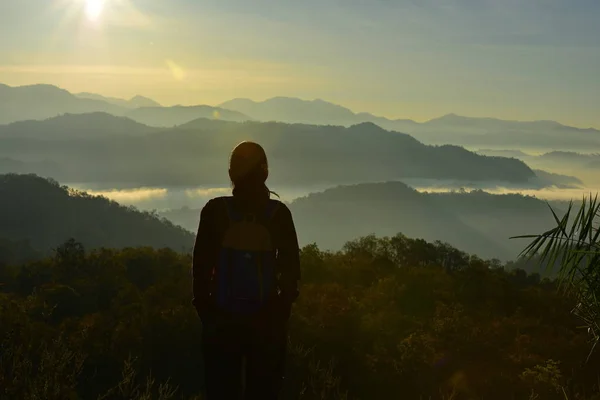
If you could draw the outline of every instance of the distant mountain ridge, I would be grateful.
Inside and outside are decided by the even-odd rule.
[[[128,100],[112,97],[107,97],[97,94],[84,92],[76,94],[77,97],[85,99],[91,99],[105,101],[105,102],[128,108],[153,107],[161,107],[162,105],[154,100],[143,96],[137,95]]]
[[[304,100],[296,98],[276,97],[259,102],[248,99],[235,99],[222,103],[220,107],[236,110],[261,121],[278,121],[290,123],[328,124],[348,126],[370,121],[386,129],[410,134],[427,144],[445,144],[449,143],[466,146],[486,146],[501,147],[514,146],[528,148],[547,148],[586,149],[592,146],[600,146],[600,130],[592,128],[583,129],[564,125],[554,121],[512,121],[493,118],[478,118],[460,116],[452,113],[420,123],[409,119],[390,119],[366,113],[355,113],[347,108],[321,100]]]
[[[116,99],[88,93],[79,94],[79,97],[52,85],[35,85],[16,87],[0,85],[0,124],[29,120],[42,120],[65,114],[77,114],[103,112],[118,116],[126,116],[143,124],[161,128],[184,125],[199,118],[215,119],[240,122],[253,120],[271,122],[301,123],[315,125],[353,126],[367,122],[375,124],[387,130],[411,134],[424,144],[437,145],[450,144],[471,148],[505,149],[514,148],[551,151],[559,148],[566,151],[585,152],[592,148],[600,148],[600,131],[594,128],[584,129],[567,126],[554,121],[507,121],[494,118],[473,118],[450,114],[421,123],[406,119],[395,120],[364,113],[356,113],[344,107],[319,99],[311,101],[288,97],[277,97],[260,102],[244,99],[235,99],[214,107],[205,105],[162,107],[156,106],[153,100],[137,96],[130,100]],[[595,170],[598,166],[598,162],[594,161],[589,164]]]
[[[200,118],[240,122],[249,121],[251,118],[239,112],[221,108],[203,105],[196,106],[183,106],[161,107],[142,107],[129,111],[126,116],[140,123],[151,126],[160,127],[172,127],[185,124]]]
[[[553,121],[511,121],[492,118],[473,118],[450,114],[421,123],[408,119],[390,119],[366,113],[356,113],[345,107],[319,99],[310,101],[289,97],[275,97],[261,102],[240,98],[227,101],[216,107],[206,105],[162,107],[152,99],[137,96],[129,100],[107,97],[91,93],[72,94],[53,85],[35,85],[15,87],[0,84],[0,124],[32,119],[41,120],[65,114],[104,112],[119,116],[127,116],[141,123],[158,127],[171,127],[185,124],[199,118],[230,120],[240,122],[250,120],[322,125],[351,126],[367,122],[373,123],[387,130],[411,134],[425,144],[453,144],[468,147],[505,148],[540,149],[552,150],[558,148],[569,151],[583,151],[600,146],[600,131],[593,128],[576,128]]]
[[[42,120],[31,120],[15,122],[7,125],[0,125],[0,138],[29,138],[52,139],[81,138],[105,138],[114,135],[142,135],[157,131],[159,129],[142,124],[126,117],[122,117],[102,112],[93,112],[95,113],[77,114],[66,114]]]
[[[600,133],[600,130],[591,127],[587,128],[579,128],[565,125],[555,121],[547,120],[525,121],[506,120],[490,117],[469,117],[450,113],[420,123],[410,119],[391,119],[374,115],[366,112],[356,113],[345,107],[319,99],[311,100],[289,97],[274,97],[263,101],[256,101],[246,98],[237,98],[219,104],[220,107],[237,110],[250,116],[254,116],[259,120],[268,120],[292,123],[315,123],[315,116],[311,112],[330,115],[332,120],[344,121],[344,124],[355,124],[363,122],[371,122],[404,123],[408,126],[429,125],[447,125],[462,126],[485,125],[491,123],[502,125],[506,127],[521,128],[527,126],[534,128],[557,129],[570,129]]]
[[[318,99],[311,101],[305,101],[294,98],[284,97],[275,97],[260,103],[254,102],[248,99],[235,99],[221,104],[218,106],[227,109],[235,110],[261,121],[273,121],[291,123],[303,123],[321,125],[343,125],[345,126],[367,121],[360,121],[353,112],[348,109],[341,106]]]
[[[5,124],[27,120],[42,120],[67,113],[79,114],[83,113],[102,112],[118,115],[123,115],[124,108],[99,100],[78,98],[67,91],[51,85],[35,85],[15,87],[0,84],[0,124]]]
[[[387,131],[372,123],[364,123],[348,127],[277,123],[241,122],[201,119],[173,128],[152,128],[123,117],[94,113],[87,115],[68,115],[47,120],[23,122],[0,127],[0,157],[37,162],[46,161],[58,164],[57,173],[49,175],[64,182],[117,182],[140,186],[177,186],[217,185],[228,180],[226,168],[222,166],[233,147],[243,140],[255,140],[262,144],[270,156],[272,169],[271,180],[292,185],[357,183],[407,178],[495,181],[529,185],[537,178],[535,172],[520,160],[481,156],[457,146],[426,146],[409,135]],[[38,171],[46,176],[50,171]]]
[[[467,117],[451,113],[440,117],[432,119],[423,123],[424,124],[435,125],[444,125],[451,124],[455,126],[463,126],[468,127],[479,126],[483,128],[489,127],[491,124],[495,124],[499,127],[507,129],[523,129],[524,127],[528,127],[532,129],[571,129],[581,131],[597,132],[600,133],[600,131],[593,128],[579,128],[565,125],[556,121],[548,120],[524,121],[506,120],[489,117]]]
[[[106,113],[116,116],[127,116],[141,123],[158,127],[167,127],[184,124],[198,118],[210,118],[239,121],[251,120],[251,117],[244,116],[237,112],[207,105],[163,107],[153,100],[141,96],[137,96],[129,100],[106,97],[91,93],[82,93],[75,95],[56,86],[43,84],[13,87],[0,84],[0,125],[22,121],[37,120],[44,120],[67,114]]]

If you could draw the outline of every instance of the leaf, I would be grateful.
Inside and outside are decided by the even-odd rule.
[[[573,218],[573,201],[569,202],[569,207],[561,219],[552,207],[548,205],[556,226],[546,232],[536,235],[516,236],[512,238],[523,238],[532,239],[520,254],[527,255],[530,261],[535,255],[540,255],[540,264],[548,263],[547,267],[552,267],[559,261],[558,281],[561,287],[574,290],[579,299],[579,304],[573,311],[585,324],[592,333],[594,340],[593,350],[600,339],[598,335],[600,331],[600,300],[596,294],[600,292],[600,229],[595,226],[600,215],[600,203],[597,193],[595,197],[583,198],[579,209]]]

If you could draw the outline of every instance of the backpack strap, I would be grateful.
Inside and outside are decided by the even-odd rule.
[[[232,196],[228,197],[224,197],[223,199],[226,205],[226,208],[229,219],[232,222],[238,221],[242,219],[242,217],[239,212],[235,209],[233,202],[234,198]]]
[[[267,205],[264,216],[268,222],[275,215],[275,213],[278,209],[280,204],[279,201],[270,199]]]

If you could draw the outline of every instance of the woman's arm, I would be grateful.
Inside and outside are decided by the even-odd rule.
[[[301,277],[300,264],[300,251],[295,227],[292,215],[288,207],[282,204],[279,211],[279,235],[278,262],[281,271],[280,286],[282,293],[282,298],[287,302],[291,303],[295,301],[299,295],[299,281]]]
[[[196,237],[193,254],[192,276],[193,282],[193,298],[192,302],[199,314],[203,311],[206,311],[210,306],[210,287],[213,263],[212,262],[216,238],[214,221],[215,221],[213,201],[211,199],[203,208],[201,212],[199,225]]]

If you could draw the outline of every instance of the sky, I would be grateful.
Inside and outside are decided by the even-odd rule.
[[[217,104],[238,96],[261,101],[274,96],[290,96],[308,99],[320,98],[346,106],[357,112],[365,111],[392,118],[409,118],[421,121],[449,113],[523,120],[551,119],[579,127],[600,127],[600,0],[583,0],[257,0],[0,0],[0,82],[11,85],[42,83],[54,84],[73,92],[92,92],[126,99],[138,94],[153,98],[165,105]]]

